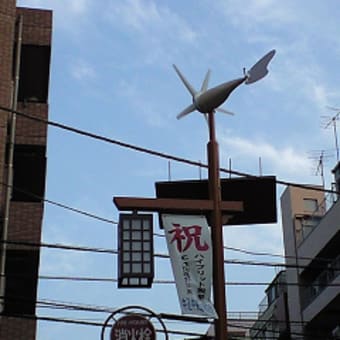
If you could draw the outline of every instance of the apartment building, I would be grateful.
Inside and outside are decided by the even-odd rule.
[[[39,246],[27,246],[31,243],[39,244],[41,237],[41,229],[44,205],[43,200],[45,188],[47,126],[0,108],[0,237],[1,241],[0,264],[1,273],[0,280],[0,339],[5,340],[21,339],[32,340],[36,338],[36,304],[39,261]],[[16,0],[0,0],[0,107],[13,109],[43,119],[48,118],[48,93],[51,43],[52,15],[51,11],[16,7]]]
[[[261,302],[258,318],[252,327],[250,334],[252,339],[288,339],[315,340],[340,339],[340,201],[338,195],[331,193],[325,193],[322,186],[305,185],[301,186],[287,186],[281,197],[282,224],[284,241],[286,270],[280,273],[266,289],[266,298]],[[340,161],[333,170],[336,191],[340,192]]]
[[[290,328],[287,304],[287,290],[286,271],[280,271],[266,289],[264,298],[259,305],[258,317],[251,327],[250,332],[250,339],[257,340],[273,339],[286,340],[290,340]]]
[[[295,339],[312,340],[339,339],[340,321],[340,201],[337,195],[325,193],[322,186],[305,185],[300,187],[294,186],[287,187],[281,197],[282,223],[286,263],[285,277],[286,285],[271,303],[266,304],[262,310],[251,334],[253,339],[269,339],[267,333],[263,332],[261,338],[259,329],[266,330],[271,329],[270,339]],[[333,170],[337,192],[340,187],[340,161]],[[280,301],[284,296],[286,300],[286,318],[282,313],[280,318],[275,314],[282,308],[278,305],[284,306]],[[274,327],[273,319],[280,322],[275,324],[288,324],[283,333]],[[275,283],[275,278],[273,282],[267,289],[267,294]],[[267,296],[267,302],[271,299]]]
[[[310,187],[305,188],[293,187],[287,187],[281,198],[282,219],[287,270],[287,278],[288,308],[292,334],[303,335],[302,339],[333,339],[336,335],[336,330],[340,323],[340,200],[332,194],[325,194],[322,187]],[[334,169],[336,183],[338,189],[340,181],[339,171],[340,163]]]

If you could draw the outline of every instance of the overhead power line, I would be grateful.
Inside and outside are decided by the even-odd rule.
[[[37,307],[39,308],[44,306],[62,308],[66,310],[73,311],[85,312],[106,313],[113,313],[116,309],[115,307],[111,307],[80,303],[76,302],[63,301],[47,299],[41,299],[37,301]],[[214,323],[209,319],[204,317],[198,316],[191,316],[174,314],[162,313],[157,314],[163,319],[172,320],[177,320],[196,323]],[[234,316],[242,314],[249,316],[250,315],[254,316],[258,312],[250,311],[232,311],[228,313],[228,319],[238,319],[242,320],[247,319],[251,319],[261,321],[263,322],[265,320],[259,320],[255,317],[256,318],[242,318],[244,317],[237,318]],[[307,323],[299,320],[290,320],[289,323],[292,324],[305,324]],[[276,319],[272,322],[282,323],[286,322],[286,320]],[[18,301],[26,301],[27,299],[20,297],[14,297]],[[123,312],[126,314],[131,314],[128,312]]]
[[[10,318],[11,317],[15,318],[28,319],[50,322],[54,322],[66,324],[75,324],[79,325],[88,326],[102,327],[104,326],[104,322],[97,322],[71,318],[61,318],[45,316],[39,316],[20,314],[16,314],[11,315],[2,315],[2,317]],[[167,329],[167,333],[170,334],[174,335],[197,336],[201,336],[205,334],[201,334],[203,333],[175,330]],[[160,329],[156,329],[156,332],[160,333],[164,333],[164,330]],[[112,325],[108,325],[105,327],[112,327]]]
[[[63,203],[57,202],[46,198],[21,189],[3,182],[0,182],[0,185],[7,187],[9,187],[13,189],[31,197],[34,198],[38,199],[47,203],[61,208],[67,210],[98,220],[102,222],[105,222],[111,224],[117,224],[119,223],[115,221],[104,217],[102,217],[92,213],[78,208],[72,207]]]
[[[84,136],[94,139],[113,144],[136,151],[152,155],[158,157],[170,160],[195,166],[200,167],[208,168],[208,165],[200,162],[194,161],[180,157],[165,153],[142,147],[117,140],[83,130],[67,125],[33,116],[20,111],[14,110],[0,105],[0,110],[17,114],[19,116],[45,124],[78,134]],[[276,183],[287,186],[292,186],[302,188],[309,190],[318,191],[340,195],[340,192],[333,190],[296,183],[280,180],[276,179]],[[220,168],[220,171],[238,176],[253,178],[257,178],[262,177],[230,169]]]
[[[73,303],[41,300],[37,302],[39,307],[45,306],[51,308],[73,311],[93,312],[100,313],[112,313],[114,309],[106,307],[87,305],[81,305]],[[72,324],[77,324],[87,326],[93,326],[102,327],[105,323],[96,321],[90,321],[82,319],[68,318],[60,318],[45,316],[37,316],[21,314],[11,316],[18,318],[28,318],[43,321],[58,322]],[[159,317],[166,319],[184,321],[195,323],[197,322],[211,324],[213,323],[209,320],[202,318],[187,317],[182,315],[174,315],[176,314],[168,315],[160,312]],[[253,326],[242,325],[233,321],[229,322],[229,326],[245,330],[263,331],[263,327],[253,325]],[[197,336],[204,335],[201,333],[174,330],[168,330],[169,335],[170,334]],[[301,321],[288,320],[275,320],[276,324],[284,323],[288,325],[298,324],[305,325],[305,323]],[[319,335],[315,334],[315,339],[321,339],[325,340],[325,335]],[[295,332],[291,332],[291,336],[302,336],[302,333]],[[279,335],[281,331],[277,330],[271,330],[273,335]],[[264,320],[252,319],[255,321],[262,321]],[[319,327],[318,331],[322,331],[322,327]],[[107,325],[107,327],[112,327],[112,325]],[[157,332],[162,332],[162,330],[157,330]],[[11,317],[9,316],[3,315],[6,317]]]
[[[0,106],[0,109],[9,112],[14,112],[26,118],[30,119],[75,133],[99,140],[137,151],[147,153],[156,156],[200,167],[207,167],[207,165],[175,156],[148,149],[115,140],[78,129],[62,124],[45,120],[25,114],[24,113],[4,108]],[[90,323],[86,321],[67,319],[44,317],[37,317],[37,319],[44,321],[50,321],[70,323],[77,323],[90,325],[102,326],[102,323]],[[337,191],[329,190],[322,188],[317,188],[296,183],[286,182],[287,181],[276,180],[277,184],[299,187],[316,191],[316,190],[335,194],[339,194]],[[44,201],[78,213],[81,213],[89,217],[99,219],[109,223],[114,223],[116,222],[106,219],[98,218],[98,216],[76,209],[67,206],[53,201],[47,200]],[[224,262],[232,264],[261,265],[286,267],[288,266],[285,264],[272,263],[264,262],[230,260]],[[221,171],[240,176],[250,177],[254,178],[259,177],[253,175],[232,170],[222,168]],[[83,247],[70,247],[62,245],[62,249],[72,250],[91,251],[91,248]],[[187,335],[201,335],[201,334],[190,332],[170,332],[168,333]],[[94,251],[106,253],[108,251],[104,249],[97,249]],[[59,244],[54,246],[49,245],[50,248],[59,248]],[[230,326],[238,327],[239,326],[230,324]],[[110,252],[116,254],[115,250]],[[292,266],[300,268],[303,266]],[[292,335],[303,335],[296,333]],[[161,254],[160,257],[167,257]]]
[[[19,189],[17,187],[11,186],[0,181],[0,184],[14,189],[32,197],[39,199],[48,203],[70,211],[101,221],[109,224],[113,224],[117,225],[118,222],[100,216],[87,211],[82,210],[78,208],[72,207],[65,204],[50,200],[29,192],[25,190]],[[297,257],[291,256],[287,256],[278,254],[274,254],[267,252],[257,252],[228,246],[224,246],[224,249],[229,250],[240,252],[246,254],[258,256],[264,256],[277,257],[285,259],[291,258],[295,259]],[[331,261],[332,259],[317,257],[313,258],[303,257],[298,257],[298,259],[303,260],[315,260],[327,262]],[[154,236],[158,237],[165,238],[165,234],[155,233],[154,232]]]
[[[118,278],[102,277],[74,276],[52,275],[46,275],[42,274],[38,276],[38,280],[58,281],[81,282],[86,282],[90,283],[94,282],[99,283],[114,283],[118,282]],[[269,286],[274,282],[251,282],[243,281],[245,282],[229,281],[224,281],[226,286],[250,287],[265,286]],[[22,274],[7,274],[2,276],[13,279],[25,279],[34,277],[34,275]],[[304,283],[283,282],[281,283],[276,283],[276,285],[287,286],[310,287],[311,285],[310,283],[302,284]],[[173,285],[176,283],[174,280],[160,279],[153,280],[153,284],[160,285]],[[326,287],[340,287],[340,283],[328,283]]]
[[[6,243],[10,245],[19,245],[27,247],[40,247],[56,249],[60,249],[72,251],[77,251],[92,252],[97,253],[118,254],[118,250],[91,247],[68,245],[62,244],[40,243],[31,242],[25,241],[21,241],[7,240]],[[301,265],[289,264],[274,262],[267,262],[233,259],[224,260],[225,265],[226,264],[257,266],[273,267],[280,268],[299,268],[297,269],[309,268],[309,265]],[[167,254],[155,253],[154,256],[159,258],[163,258],[167,259],[171,257]],[[325,269],[325,266],[313,266],[313,269]],[[340,270],[340,268],[334,268],[334,270]]]
[[[78,208],[72,207],[62,203],[57,202],[50,200],[29,192],[25,190],[19,189],[17,187],[11,186],[0,181],[0,184],[14,189],[32,197],[39,199],[48,203],[70,211],[81,214],[86,216],[106,223],[118,225],[118,222],[108,219]],[[278,254],[274,254],[267,252],[257,252],[228,246],[224,246],[224,249],[229,250],[235,251],[251,255],[260,256],[266,256],[277,257],[286,259],[291,258],[296,258],[293,256],[287,256]],[[327,262],[331,261],[332,259],[317,257],[313,258],[303,257],[298,257],[298,259],[303,260],[315,260]],[[155,233],[154,232],[154,236],[158,237],[165,238],[165,234]]]

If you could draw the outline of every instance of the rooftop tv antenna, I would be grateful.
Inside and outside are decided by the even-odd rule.
[[[336,112],[337,113],[333,116],[322,116],[323,119],[325,119],[325,123],[324,127],[325,129],[330,127],[333,126],[334,135],[335,141],[335,145],[337,158],[337,162],[339,162],[339,147],[337,133],[337,122],[339,119],[340,112],[340,108],[330,107],[332,106],[327,106],[328,109]]]
[[[332,157],[334,156],[332,152],[325,150],[316,150],[310,152],[311,156],[309,156],[309,158],[317,162],[316,169],[314,173],[316,176],[320,175],[322,183],[323,188],[325,188],[324,166],[324,164],[327,160],[327,159]]]

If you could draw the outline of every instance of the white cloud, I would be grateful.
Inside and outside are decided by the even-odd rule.
[[[75,274],[79,275],[80,272],[89,272],[90,262],[87,254],[78,252],[70,254],[70,251],[64,251],[58,250],[53,252],[45,252],[42,258],[41,264],[40,268],[42,275],[56,275],[57,272],[59,276],[60,275],[66,275]]]
[[[328,97],[327,90],[324,85],[318,84],[314,84],[313,91],[314,97],[316,102],[319,106],[324,107],[326,106],[328,102]]]
[[[275,72],[271,72],[270,83],[276,91],[289,91],[296,98],[300,97],[299,102],[305,101],[305,105],[317,106],[317,109],[324,109],[325,105],[339,98],[339,94],[333,89],[336,89],[329,77],[327,66],[320,63],[319,55],[325,54],[323,59],[328,62],[334,62],[328,53],[323,52],[323,48],[331,48],[335,52],[340,45],[337,39],[338,24],[330,14],[333,4],[328,8],[317,2],[313,2],[307,9],[303,4],[292,1],[280,2],[273,0],[230,0],[218,2],[218,6],[222,8],[226,18],[245,38],[252,46],[260,45],[276,47],[277,53],[272,66]]]
[[[111,20],[118,20],[119,24],[124,23],[129,28],[142,34],[146,34],[149,40],[158,39],[157,36],[169,37],[174,36],[181,41],[190,42],[195,41],[196,34],[179,15],[171,11],[165,6],[161,7],[158,3],[152,1],[130,0],[119,2],[120,3],[113,3],[108,12],[111,17]]]
[[[134,29],[141,31],[144,29],[147,24],[159,24],[161,21],[161,14],[157,7],[155,3],[151,2],[146,3],[142,4],[141,1],[129,0],[117,6],[116,7],[116,3],[112,8],[115,14],[119,16],[124,21],[126,25],[131,27]]]
[[[71,66],[71,73],[74,78],[78,80],[87,80],[92,79],[96,77],[96,72],[94,68],[90,64],[83,60],[78,60],[74,62],[73,62]]]
[[[223,9],[229,20],[231,20],[234,25],[240,26],[240,28],[249,28],[256,25],[268,22],[275,26],[283,24],[287,24],[295,20],[296,16],[293,10],[284,4],[275,0],[249,0],[245,1],[235,0],[231,0],[227,1],[219,1],[219,7]]]
[[[123,79],[116,88],[115,95],[125,98],[126,105],[130,107],[136,111],[139,115],[143,116],[143,119],[149,127],[158,128],[164,127],[166,123],[167,119],[167,115],[164,114],[164,110],[160,110],[158,106],[155,102],[154,96],[150,95],[141,90],[138,86],[145,86],[145,84],[142,85],[141,83],[137,85],[134,83],[129,83]]]
[[[70,6],[70,10],[74,13],[76,13],[81,14],[86,12],[89,7],[90,3],[89,0],[78,0],[74,1],[64,1],[65,5]]]
[[[267,252],[273,254],[282,254],[283,250],[282,243],[282,229],[280,225],[280,221],[278,218],[278,223],[265,225],[236,226],[225,227],[224,232],[224,243],[227,247],[238,248],[244,250],[256,252]],[[233,252],[233,258],[236,258],[240,256],[239,253]]]
[[[327,85],[319,83],[314,83],[312,89],[313,87],[313,97],[312,97],[321,110],[324,111],[326,106],[328,106],[332,103],[337,101],[340,97],[340,91],[332,91]]]
[[[65,0],[18,0],[18,6],[23,6],[37,8],[44,8],[48,9],[49,8],[53,9],[57,11],[63,11],[66,15],[68,13],[77,14],[81,14],[85,13],[88,9],[90,4],[90,0],[71,0],[73,1]]]
[[[40,270],[42,275],[59,275],[67,275],[77,273],[78,275],[80,271],[88,272],[89,266],[89,262],[88,255],[84,252],[79,252],[66,250],[43,248],[43,255],[41,261]],[[43,243],[54,244],[71,245],[75,242],[70,235],[70,233],[65,231],[67,228],[60,227],[60,225],[51,224],[43,226]]]
[[[86,24],[87,15],[91,13],[91,8],[93,4],[93,0],[25,0],[18,0],[18,6],[37,8],[45,9],[53,11],[53,32],[57,31],[61,29],[65,31],[70,35],[79,37],[79,30],[84,27],[84,23]]]
[[[261,141],[249,140],[244,138],[232,136],[228,137],[224,135],[219,137],[221,148],[221,152],[226,154],[225,150],[228,150],[228,156],[234,159],[236,158],[253,160],[261,157],[262,160],[270,170],[278,174],[282,174],[283,171],[286,177],[294,175],[297,176],[305,175],[309,172],[310,166],[310,161],[302,155],[301,151],[296,149],[291,146],[279,149],[268,143]]]
[[[269,87],[277,93],[288,93],[290,100],[286,102],[282,108],[290,111],[294,108],[297,114],[306,114],[310,115],[311,110],[324,110],[325,106],[336,101],[340,94],[333,86],[323,65],[318,62],[310,52],[311,48],[308,42],[296,41],[288,45],[284,44],[277,46],[277,53],[272,66],[273,71],[266,81]],[[300,107],[299,103],[303,103],[303,107]]]
[[[113,27],[114,31],[120,30],[124,36],[128,35],[131,42],[131,47],[137,50],[134,53],[138,54],[138,60],[150,65],[163,61],[163,64],[173,63],[173,55],[177,53],[181,45],[194,45],[197,40],[197,34],[184,19],[177,13],[172,11],[167,7],[158,2],[151,0],[127,0],[125,1],[111,3],[105,15],[107,19]]]

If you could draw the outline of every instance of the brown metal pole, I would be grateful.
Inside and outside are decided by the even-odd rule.
[[[224,263],[223,240],[222,211],[221,213],[221,189],[219,169],[219,159],[218,144],[216,140],[214,114],[214,110],[208,114],[209,120],[209,135],[210,139],[207,145],[208,160],[209,197],[213,202],[213,210],[211,214],[211,219],[212,223],[211,228],[211,232],[213,251],[213,283],[214,305],[219,318],[215,320],[215,339],[220,340],[227,340],[227,320],[225,286],[224,284],[225,280]]]

